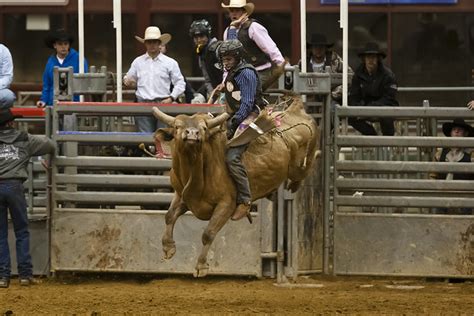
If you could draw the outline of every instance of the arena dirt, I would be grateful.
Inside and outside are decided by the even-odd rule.
[[[284,314],[288,315],[303,314],[437,314],[472,314],[474,310],[474,284],[470,282],[452,283],[442,280],[434,281],[415,280],[355,278],[334,278],[320,277],[300,278],[297,282],[306,288],[275,287],[274,280],[266,279],[261,280],[244,278],[214,277],[195,279],[190,276],[154,276],[150,277],[126,276],[69,275],[54,279],[44,279],[30,288],[19,287],[17,279],[13,279],[9,289],[0,289],[0,315],[76,314],[88,315],[139,314],[220,314],[224,313],[259,314]]]

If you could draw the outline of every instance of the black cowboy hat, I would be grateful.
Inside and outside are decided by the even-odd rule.
[[[474,136],[474,131],[473,127],[468,124],[463,120],[465,119],[457,118],[450,122],[444,123],[442,127],[444,135],[448,137],[452,136],[451,135],[451,132],[454,127],[460,127],[467,131],[467,135],[466,136],[470,137]]]
[[[58,41],[68,41],[71,46],[74,41],[74,37],[66,32],[64,29],[59,29],[49,34],[45,39],[45,43],[47,47],[52,49],[55,47],[52,45]]]
[[[1,109],[0,112],[0,126],[3,126],[9,122],[15,120],[16,118],[20,118],[22,117],[21,115],[13,114],[9,107],[8,109]]]
[[[373,54],[380,56],[383,58],[387,57],[386,56],[385,52],[381,51],[378,44],[374,42],[370,42],[366,44],[364,49],[358,53],[358,56],[361,57],[366,55]]]
[[[329,43],[327,40],[326,36],[323,34],[318,33],[314,33],[313,35],[312,33],[311,40],[306,44],[310,47],[313,46],[324,46],[328,48],[332,47],[335,44],[333,43]]]

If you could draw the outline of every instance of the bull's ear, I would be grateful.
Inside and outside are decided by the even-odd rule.
[[[224,124],[223,122],[221,125],[213,128],[209,130],[209,137],[211,138],[213,137],[218,133],[225,131],[225,130],[222,125]]]
[[[160,141],[171,141],[174,137],[174,129],[172,128],[161,128],[157,130],[154,135],[154,138]]]

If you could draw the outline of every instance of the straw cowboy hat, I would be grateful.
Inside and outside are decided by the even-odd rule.
[[[166,45],[171,39],[172,37],[170,34],[166,33],[162,34],[159,28],[155,26],[148,26],[145,31],[144,38],[138,37],[140,36],[135,36],[135,37],[139,42],[143,43],[148,40],[160,40],[162,45]]]
[[[381,58],[385,58],[386,56],[385,52],[384,52],[380,49],[378,44],[374,42],[371,42],[367,43],[364,49],[360,52],[358,54],[359,57],[362,57],[366,55],[377,55],[383,57]]]
[[[74,41],[74,37],[66,32],[64,29],[59,29],[49,34],[45,39],[45,43],[47,47],[52,49],[54,48],[54,44],[58,41],[68,41],[71,46]]]
[[[473,127],[468,124],[463,120],[465,119],[457,118],[450,122],[444,123],[442,127],[443,131],[443,132],[447,137],[451,137],[451,132],[454,127],[460,127],[464,129],[467,133],[466,137],[470,137],[474,136],[474,131]]]
[[[221,4],[222,7],[227,9],[234,8],[243,8],[247,13],[250,16],[253,12],[255,8],[254,4],[252,3],[247,3],[247,1],[245,0],[230,0],[230,1],[229,5],[224,5],[226,4],[222,3]]]

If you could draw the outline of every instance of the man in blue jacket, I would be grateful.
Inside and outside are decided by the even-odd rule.
[[[53,78],[54,68],[55,66],[67,68],[66,67],[72,66],[74,73],[79,73],[79,55],[77,51],[70,47],[75,39],[63,30],[61,29],[52,33],[44,40],[47,47],[54,49],[54,53],[49,57],[43,75],[43,88],[41,97],[37,104],[38,107],[50,106],[53,105],[54,87]],[[84,60],[84,72],[88,72],[88,65],[87,60]],[[79,101],[79,96],[74,96],[74,101]]]

